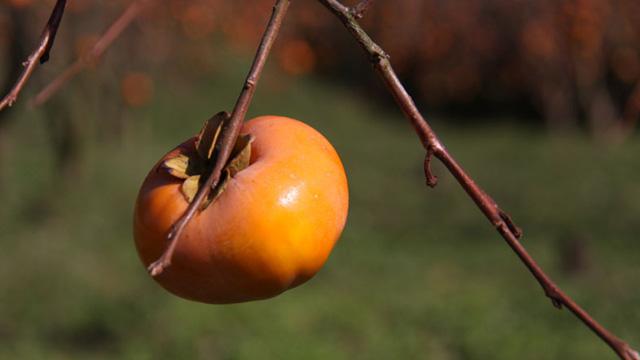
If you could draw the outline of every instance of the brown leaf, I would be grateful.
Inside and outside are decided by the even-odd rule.
[[[188,202],[191,203],[195,197],[199,188],[200,175],[194,175],[196,176],[191,176],[186,179],[183,183],[181,189],[183,194]]]
[[[161,165],[173,176],[180,179],[186,179],[190,176],[186,173],[189,166],[189,158],[185,155],[181,154],[177,156],[166,160]]]
[[[242,135],[244,136],[239,136],[233,150],[231,158],[226,168],[229,172],[230,176],[234,176],[239,172],[249,166],[251,155],[251,144],[254,140],[254,137],[250,135]]]
[[[181,190],[186,199],[190,204],[194,199],[201,186],[202,175],[208,173],[207,166],[211,166],[211,163],[207,164],[206,159],[193,156],[190,158],[185,155],[180,155],[174,158],[166,160],[163,164],[169,170],[172,175],[185,179],[182,185]],[[254,139],[251,135],[244,135],[239,137],[232,151],[231,159],[221,173],[217,186],[213,188],[206,200],[203,203],[201,209],[205,208],[219,197],[223,193],[232,177],[240,171],[246,168],[249,164],[251,156],[251,144]],[[198,136],[196,143],[199,155],[202,156],[201,150],[209,146],[206,156],[211,156],[215,147],[215,143],[221,131],[224,120],[218,121],[222,117],[229,115],[225,113],[220,113],[209,120]],[[213,142],[208,146],[207,138],[213,137]],[[212,133],[216,121],[217,125],[216,132]]]
[[[208,120],[205,123],[197,137],[195,146],[198,153],[202,159],[208,160],[212,158],[216,143],[217,142],[223,126],[225,122],[229,119],[229,114],[225,111],[223,111],[218,113]]]

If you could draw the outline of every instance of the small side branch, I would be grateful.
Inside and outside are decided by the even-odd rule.
[[[56,34],[63,16],[66,4],[66,0],[57,0],[47,23],[41,35],[39,45],[23,64],[24,69],[13,87],[10,91],[0,102],[0,111],[7,107],[12,105],[17,100],[18,96],[32,74],[38,62],[42,64],[48,61],[55,39]]]
[[[79,58],[59,75],[48,85],[38,93],[32,102],[32,106],[39,106],[43,104],[60,90],[66,83],[72,79],[84,69],[98,62],[106,51],[123,32],[137,17],[149,3],[149,0],[137,0],[132,2],[105,32],[94,45],[89,52]]]
[[[372,1],[373,0],[361,0],[361,1],[350,9],[351,14],[357,19],[361,19],[364,15],[364,14],[368,9]]]
[[[429,187],[434,188],[436,187],[438,181],[438,177],[437,176],[433,174],[431,164],[433,157],[433,151],[429,145],[426,150],[426,154],[424,162],[424,169],[425,173],[426,183]]]
[[[222,130],[220,150],[217,156],[213,170],[183,215],[172,227],[167,237],[168,247],[160,258],[148,267],[149,273],[153,276],[158,276],[169,266],[183,230],[201,207],[201,204],[218,182],[222,171],[227,162],[238,137],[259,80],[272,47],[279,33],[281,26],[290,4],[290,0],[277,0],[248,75],[235,105],[232,115]]]
[[[436,157],[442,162],[505,240],[539,283],[546,294],[557,308],[565,306],[614,350],[621,359],[628,360],[640,360],[640,356],[627,344],[608,331],[591,317],[587,312],[578,305],[555,284],[520,243],[521,230],[515,225],[510,216],[500,209],[493,199],[481,189],[449,153],[441,142],[436,134],[417,108],[413,100],[400,81],[392,67],[387,55],[369,36],[358,23],[356,18],[359,13],[347,7],[337,0],[318,0],[326,7],[343,23],[371,60],[374,67],[383,80],[406,117],[412,124],[426,151],[425,170],[428,185],[435,186],[435,180],[430,167],[432,157]]]

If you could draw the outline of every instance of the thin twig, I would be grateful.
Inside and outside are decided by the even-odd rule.
[[[272,47],[276,39],[289,6],[291,0],[277,0],[270,19],[263,36],[252,65],[236,103],[230,119],[226,121],[221,136],[220,149],[215,161],[214,168],[204,184],[199,190],[194,199],[180,219],[173,225],[167,237],[168,246],[160,258],[149,266],[148,270],[153,277],[162,273],[171,263],[173,255],[180,238],[181,233],[200,208],[203,201],[217,184],[224,166],[227,162],[237,139],[263,69]]]
[[[431,173],[429,157],[433,155],[443,163],[510,246],[533,275],[556,307],[565,306],[612,348],[622,360],[640,360],[640,356],[627,344],[608,331],[596,321],[557,286],[545,273],[517,239],[521,234],[519,229],[507,214],[500,209],[492,198],[487,195],[472,179],[449,153],[417,108],[414,102],[401,83],[391,66],[388,55],[377,45],[359,25],[353,11],[336,0],[318,0],[337,16],[355,38],[370,58],[374,67],[381,76],[390,91],[407,118],[411,121],[427,152],[427,159],[424,164],[428,183],[433,184],[434,177]]]
[[[357,19],[361,19],[364,15],[364,14],[368,9],[372,1],[370,0],[362,0],[350,9],[351,14]]]
[[[148,0],[136,0],[129,5],[123,12],[105,32],[88,52],[80,57],[49,84],[36,95],[32,102],[32,106],[40,106],[59,91],[64,85],[84,69],[97,63],[106,51],[113,43],[136,18],[150,1]]]
[[[49,58],[55,39],[64,11],[66,4],[66,0],[57,0],[57,1],[40,37],[39,45],[23,64],[25,68],[11,90],[0,102],[0,112],[6,107],[13,105],[19,94],[32,74],[38,62],[43,65]]]

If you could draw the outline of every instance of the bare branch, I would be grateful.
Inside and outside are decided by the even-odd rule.
[[[605,329],[567,295],[561,291],[539,266],[517,239],[522,233],[509,216],[498,207],[494,200],[485,193],[473,180],[449,153],[417,108],[413,100],[401,83],[391,65],[387,55],[368,35],[359,25],[352,11],[336,0],[318,0],[336,15],[355,38],[370,58],[374,67],[381,76],[383,80],[407,118],[411,121],[427,152],[427,157],[425,161],[425,172],[428,184],[433,184],[429,158],[433,155],[443,163],[513,250],[536,279],[556,307],[565,306],[612,348],[622,360],[640,360],[637,353],[627,344]]]
[[[105,52],[122,33],[136,18],[141,12],[150,2],[149,0],[136,0],[130,4],[106,31],[94,45],[89,52],[80,57],[49,84],[36,95],[32,102],[33,106],[40,106],[56,93],[69,81],[84,69],[98,62]]]
[[[201,204],[218,182],[222,171],[228,160],[238,136],[255,91],[256,86],[272,47],[276,39],[289,6],[291,0],[277,0],[270,19],[263,36],[252,65],[230,118],[225,124],[221,135],[220,150],[215,161],[214,168],[204,184],[199,190],[196,196],[180,219],[172,227],[167,238],[169,245],[160,258],[147,268],[152,277],[161,274],[171,263],[173,254],[178,243],[182,232],[189,222],[196,214],[197,210],[201,208]]]
[[[7,95],[0,102],[0,111],[7,107],[12,105],[16,101],[19,94],[32,74],[38,62],[41,64],[45,63],[49,58],[55,39],[64,11],[66,4],[66,0],[57,0],[49,19],[41,35],[39,45],[23,64],[25,68],[21,74],[13,87]]]

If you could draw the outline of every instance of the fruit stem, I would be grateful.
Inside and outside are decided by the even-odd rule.
[[[24,69],[18,78],[16,82],[10,91],[0,102],[0,111],[7,107],[12,105],[16,101],[19,94],[26,84],[35,69],[37,63],[43,64],[49,59],[49,55],[54,43],[55,39],[66,5],[66,0],[57,0],[50,16],[41,34],[39,45],[31,54],[23,64]]]
[[[219,181],[221,173],[229,158],[233,149],[255,92],[256,87],[272,47],[277,37],[290,4],[290,0],[277,0],[251,67],[238,98],[231,116],[222,129],[219,151],[215,160],[215,164],[211,173],[204,184],[198,191],[196,196],[182,216],[173,225],[167,236],[168,246],[160,258],[147,267],[149,272],[152,276],[159,276],[170,264],[182,232],[189,222],[196,214],[202,203]]]
[[[529,270],[542,287],[546,296],[550,298],[556,307],[566,307],[615,351],[622,360],[640,360],[640,356],[627,344],[611,333],[596,321],[570,297],[561,291],[558,287],[540,267],[518,240],[521,236],[521,232],[509,215],[502,211],[492,198],[483,191],[449,153],[436,134],[417,108],[415,103],[402,84],[391,65],[389,57],[380,46],[376,44],[358,23],[356,18],[362,13],[358,9],[363,2],[356,6],[355,10],[344,5],[339,0],[318,0],[326,7],[343,23],[369,57],[374,67],[380,75],[406,117],[411,121],[427,153],[424,163],[425,173],[428,185],[433,187],[436,183],[436,178],[431,171],[431,157],[435,157],[441,161],[455,178]]]

